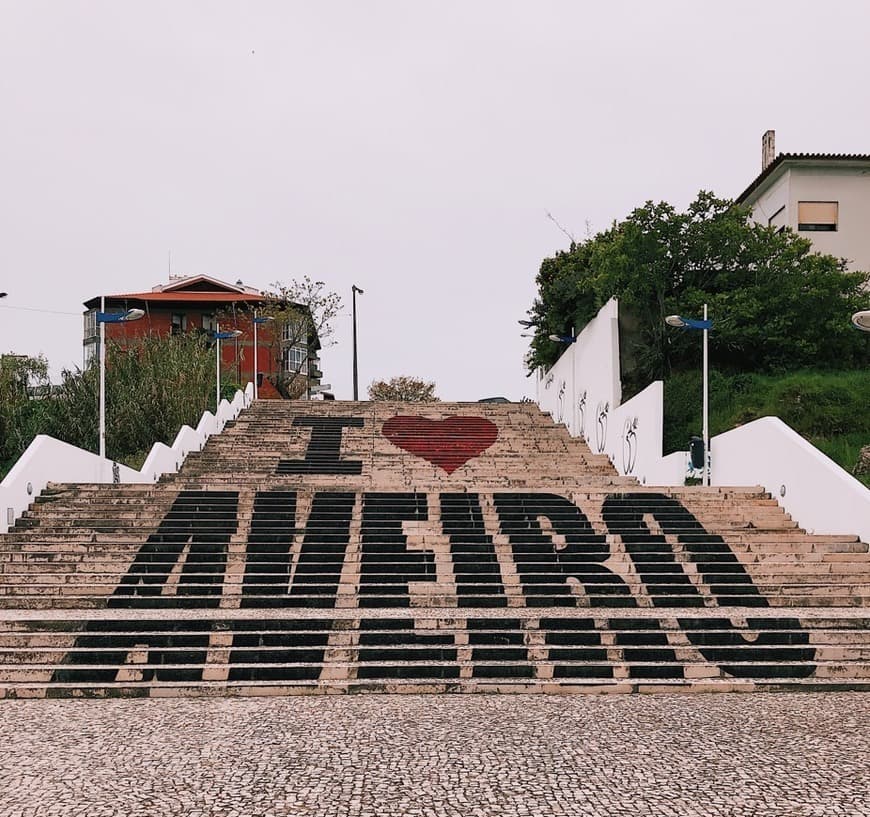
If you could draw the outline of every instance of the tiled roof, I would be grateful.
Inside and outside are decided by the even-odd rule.
[[[201,284],[206,284],[205,291],[218,291],[237,292],[251,294],[258,294],[257,289],[244,285],[240,280],[235,284],[231,284],[206,275],[196,275],[178,279],[172,279],[169,283],[160,285],[152,289],[153,292],[189,291],[204,291],[195,287]],[[213,289],[209,290],[210,285]]]
[[[259,294],[253,294],[234,292],[211,292],[207,291],[189,292],[171,292],[154,292],[123,294],[105,297],[115,299],[133,299],[146,301],[181,302],[194,302],[198,301],[207,302],[263,302],[266,298]]]
[[[134,301],[154,303],[201,303],[205,304],[226,303],[260,303],[266,300],[263,295],[234,292],[219,292],[200,291],[196,292],[149,292],[106,295],[107,302],[128,301]],[[100,297],[95,297],[84,303],[89,308],[94,308],[99,305]]]
[[[738,203],[742,203],[770,176],[783,164],[790,161],[804,162],[861,163],[870,163],[870,154],[837,154],[815,153],[780,153],[773,162],[759,174],[747,188],[734,200]]]

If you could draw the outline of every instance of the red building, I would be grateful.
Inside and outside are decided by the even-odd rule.
[[[259,396],[263,398],[281,398],[275,386],[281,373],[298,373],[294,391],[304,395],[321,382],[316,353],[320,346],[316,335],[306,337],[307,343],[300,339],[302,334],[287,322],[281,327],[282,337],[276,344],[275,330],[270,322],[259,324],[256,355],[254,348],[253,311],[268,302],[263,293],[242,283],[230,284],[202,275],[176,279],[145,292],[97,296],[85,302],[83,347],[85,368],[99,358],[99,326],[96,316],[105,297],[105,312],[125,312],[131,309],[142,309],[145,314],[141,320],[105,324],[107,340],[123,343],[154,334],[165,335],[196,331],[208,336],[220,326],[220,330],[241,330],[241,336],[221,342],[221,372],[242,385],[252,381],[256,371],[260,375]]]

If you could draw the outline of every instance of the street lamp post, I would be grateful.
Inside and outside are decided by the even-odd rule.
[[[221,361],[220,352],[220,341],[238,337],[243,333],[239,330],[232,330],[221,332],[219,323],[216,323],[216,328],[213,336],[215,340],[216,352],[216,417],[219,408],[220,400],[220,365]]]
[[[122,313],[105,313],[105,296],[102,296],[100,310],[95,317],[100,328],[99,346],[101,351],[99,359],[100,367],[99,412],[99,456],[104,459],[106,455],[106,423],[105,400],[106,360],[105,325],[109,323],[118,323],[134,321],[142,318],[145,313],[140,309],[132,309]]]
[[[254,400],[258,399],[258,325],[274,320],[274,316],[258,316],[256,310],[254,310],[253,321],[253,334],[254,356],[254,373],[253,384]]]
[[[364,294],[363,290],[354,284],[352,288],[353,314],[353,397],[354,401],[358,401],[358,368],[357,345],[357,322],[356,299],[356,294]]]
[[[703,428],[702,432],[704,451],[704,464],[702,482],[703,486],[710,486],[711,467],[709,431],[709,384],[708,361],[708,333],[713,324],[708,318],[708,306],[704,303],[703,310],[703,320],[685,318],[678,315],[671,315],[666,317],[665,321],[668,325],[688,330],[701,330],[703,335],[702,372],[703,385],[702,390],[702,422]]]

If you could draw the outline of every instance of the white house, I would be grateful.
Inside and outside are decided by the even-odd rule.
[[[751,208],[752,218],[758,223],[778,227],[788,227],[810,240],[818,251],[847,259],[850,269],[870,270],[870,154],[852,154],[775,153],[775,132],[769,129],[762,138],[762,171],[737,198],[737,202]]]

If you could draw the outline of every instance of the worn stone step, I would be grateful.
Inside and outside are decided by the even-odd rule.
[[[736,679],[664,680],[635,680],[623,679],[601,683],[545,680],[497,681],[455,679],[448,682],[426,683],[411,681],[331,681],[325,684],[307,681],[260,681],[256,683],[217,681],[191,683],[179,682],[154,685],[149,683],[121,682],[114,684],[88,685],[34,683],[0,685],[0,698],[28,699],[33,698],[188,697],[283,696],[302,695],[379,693],[384,694],[448,694],[452,693],[481,694],[656,694],[680,692],[706,693],[823,691],[869,691],[870,683],[859,681],[821,680],[809,682],[762,679],[747,681]]]

